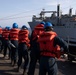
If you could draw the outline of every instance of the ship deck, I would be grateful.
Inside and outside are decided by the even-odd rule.
[[[71,64],[68,60],[64,59],[59,59],[58,61],[57,59],[58,67],[58,75],[76,75],[76,60],[73,64],[73,61]],[[6,59],[3,59],[3,54],[0,54],[0,75],[21,75],[23,70],[22,67],[20,71],[21,72],[16,72],[17,68],[17,65],[14,67],[11,66],[10,61],[11,60],[8,60],[7,56]],[[38,75],[39,69],[39,64],[37,62],[35,73],[35,75]],[[27,70],[28,72],[28,69]],[[27,75],[27,74],[26,73],[26,75]]]

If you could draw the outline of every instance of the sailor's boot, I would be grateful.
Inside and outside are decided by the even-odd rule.
[[[20,70],[20,67],[18,65],[17,72],[21,71]]]
[[[12,66],[14,67],[16,64],[16,60],[14,60],[14,62]]]
[[[11,61],[11,65],[13,65],[14,61],[12,59]]]
[[[22,75],[25,75],[26,70],[24,68],[23,73]]]

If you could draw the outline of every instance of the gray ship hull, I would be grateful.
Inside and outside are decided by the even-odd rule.
[[[72,8],[70,8],[69,13],[70,14],[62,14],[60,10],[60,5],[57,6],[57,11],[45,11],[46,10],[41,11],[40,15],[41,13],[40,17],[36,17],[36,15],[34,15],[31,22],[28,22],[31,28],[32,31],[36,25],[42,21],[48,22],[47,21],[52,23],[53,25],[54,30],[58,35],[60,37],[64,39],[68,44],[70,54],[74,56],[76,59],[76,15],[72,15]],[[45,13],[51,13],[52,12],[52,15],[48,17],[49,16],[45,16]],[[72,57],[69,58],[71,59],[74,57],[70,58]]]
[[[40,23],[38,22],[28,22],[29,25],[32,31],[33,31],[34,27],[38,24]]]

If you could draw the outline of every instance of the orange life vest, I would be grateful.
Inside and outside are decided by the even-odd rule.
[[[9,35],[10,31],[6,29],[4,29],[2,33],[2,36],[4,40],[9,40]]]
[[[35,26],[33,33],[33,40],[39,37],[39,33],[40,34],[44,31],[44,27],[43,29],[44,25],[42,24],[37,24],[39,25]]]
[[[19,29],[14,28],[10,30],[10,40],[18,40],[18,37]]]
[[[2,28],[0,28],[0,34],[2,34]]]
[[[29,37],[28,39],[29,31],[27,30],[20,30],[19,32],[18,39],[19,43],[25,42],[28,47],[29,45],[29,41],[30,43]]]
[[[57,57],[58,59],[60,56],[60,48],[57,44],[54,48],[54,38],[58,35],[54,32],[53,31],[49,32],[44,32],[41,34],[40,35],[39,39],[38,40],[40,47],[40,51],[41,49],[40,53],[41,51],[40,55],[45,56]],[[58,53],[59,53],[59,54],[58,55]]]

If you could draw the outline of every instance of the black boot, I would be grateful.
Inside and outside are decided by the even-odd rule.
[[[14,59],[14,62],[12,66],[14,67],[16,65],[16,61]]]
[[[18,65],[17,72],[21,71],[20,70],[20,67]]]
[[[11,61],[11,65],[13,65],[14,61],[12,59]]]
[[[26,70],[24,68],[23,73],[22,75],[25,75]]]

